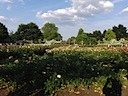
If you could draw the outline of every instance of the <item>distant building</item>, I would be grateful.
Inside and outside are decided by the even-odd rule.
[[[55,44],[61,44],[62,43],[62,39],[61,41],[57,41],[53,39],[49,41],[45,40],[44,43],[45,41],[44,45],[48,45]]]
[[[25,40],[19,40],[14,43],[17,45],[21,45],[28,44],[32,44],[34,42],[32,41],[27,40],[23,39]]]

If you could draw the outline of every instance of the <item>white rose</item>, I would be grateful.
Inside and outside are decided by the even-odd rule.
[[[57,78],[61,78],[61,75],[57,75]]]

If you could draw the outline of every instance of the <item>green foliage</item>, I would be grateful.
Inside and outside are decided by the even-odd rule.
[[[104,40],[110,41],[112,39],[116,39],[116,34],[110,29],[108,29],[105,34],[104,38],[106,39]]]
[[[98,40],[102,41],[103,37],[101,32],[98,30],[94,31],[93,30],[93,35],[97,40],[98,42]]]
[[[11,82],[10,86],[14,86],[15,92],[10,96],[15,96],[18,92],[18,95],[23,96],[29,96],[33,90],[42,89],[42,94],[46,96],[52,94],[56,91],[62,88],[63,90],[66,86],[70,86],[76,87],[80,85],[85,85],[83,86],[90,87],[94,83],[98,84],[102,89],[104,85],[107,79],[107,78],[111,77],[115,78],[115,76],[121,79],[121,83],[122,81],[124,85],[124,80],[123,78],[127,75],[128,67],[128,54],[117,51],[110,51],[106,49],[102,51],[101,50],[93,51],[96,49],[94,48],[91,50],[82,50],[78,51],[74,50],[64,51],[59,50],[57,51],[51,51],[50,49],[55,47],[45,47],[37,46],[39,47],[31,46],[23,46],[22,48],[16,47],[9,48],[8,47],[9,51],[6,51],[6,49],[1,49],[1,56],[2,58],[0,64],[1,62],[2,68],[0,65],[0,81],[1,85],[0,86],[2,86],[2,81],[4,85],[9,83],[7,82]],[[2,53],[3,55],[5,57],[2,57]],[[60,75],[59,77],[58,79],[58,75]]]
[[[49,40],[53,40],[51,39],[58,40],[56,41],[62,40],[62,36],[58,33],[58,27],[55,27],[57,26],[53,23],[46,23],[42,28],[42,29],[44,35],[44,39]]]
[[[76,42],[79,44],[83,44],[81,45],[86,44],[87,36],[87,34],[83,32],[85,31],[81,28],[80,27],[78,34],[76,38]]]
[[[67,43],[71,44],[75,44],[76,42],[76,37],[73,36],[67,40]]]
[[[40,30],[37,25],[31,22],[32,23],[24,24],[20,24],[16,32],[16,33],[13,34],[12,37],[14,40],[22,40],[26,39],[29,40],[38,41],[39,39],[43,39],[43,36]]]
[[[101,33],[100,35],[99,31],[95,31],[94,34],[85,33],[83,29],[81,28],[80,27],[77,37],[75,39],[71,38],[72,41],[77,41],[76,42],[77,44],[86,45],[96,45],[97,44],[97,40],[102,39],[100,37]],[[72,39],[73,39],[74,40],[72,40]]]
[[[52,92],[52,94],[63,86],[63,84],[61,83],[63,83],[61,78],[57,78],[57,73],[55,73],[48,78],[50,79],[47,79],[46,83],[45,81],[45,88],[44,86],[45,89],[45,93],[51,94]]]
[[[120,40],[122,38],[127,38],[128,37],[127,28],[120,24],[118,26],[114,26],[112,29],[115,34],[116,34],[117,40]]]
[[[93,80],[82,78],[78,78],[74,79],[71,79],[66,81],[66,85],[67,87],[71,85],[73,88],[83,85],[83,86],[88,88],[92,85],[93,81]]]
[[[87,41],[86,41],[88,45],[96,45],[98,42],[96,38],[94,37],[88,37]]]
[[[0,23],[0,43],[6,43],[10,42],[10,39],[7,28],[6,27],[4,24]]]

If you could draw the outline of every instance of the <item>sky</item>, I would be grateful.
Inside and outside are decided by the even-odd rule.
[[[78,30],[82,27],[86,33],[91,33],[96,30],[101,30],[102,33],[105,30],[110,29],[114,26],[119,26],[117,25],[121,24],[128,28],[128,0],[0,0],[0,22],[2,23],[8,28],[9,32],[15,32],[20,24],[27,24],[31,22],[36,23],[39,27],[39,28],[43,27],[45,23],[49,22],[54,23],[59,28],[58,33],[62,34],[63,39],[66,40],[72,36],[77,36]]]

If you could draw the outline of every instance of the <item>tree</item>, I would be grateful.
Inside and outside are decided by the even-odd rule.
[[[93,31],[93,35],[97,40],[98,42],[98,40],[102,41],[103,37],[102,33],[100,32],[102,31],[97,30],[95,31]]]
[[[127,29],[127,28],[120,24],[119,23],[118,27],[114,26],[112,29],[115,34],[116,34],[117,40],[120,40],[122,38],[128,38]]]
[[[88,45],[96,45],[98,43],[96,38],[94,37],[88,37],[87,42]]]
[[[72,36],[73,37],[71,37],[66,41],[70,44],[75,44],[76,42],[76,37]]]
[[[116,34],[111,30],[113,29],[108,29],[105,33],[105,37],[104,35],[105,40],[110,41],[112,39],[116,39]]]
[[[58,33],[58,27],[55,27],[57,26],[53,23],[46,23],[42,28],[43,33],[44,35],[44,39],[48,40],[52,40],[53,39],[58,41],[63,39],[62,38],[61,34]]]
[[[92,33],[87,33],[88,38],[87,39],[86,43],[89,45],[96,45],[97,44],[99,39],[97,39],[101,36],[98,36],[101,34],[96,34],[99,32],[95,31]],[[97,37],[98,38],[96,38],[96,37]]]
[[[78,32],[78,34],[76,38],[76,42],[79,44],[80,43],[84,44],[82,43],[86,43],[86,41],[88,37],[86,33],[84,33],[84,31],[81,27]]]
[[[88,37],[93,37],[95,36],[91,33],[86,33]]]
[[[38,41],[39,39],[43,39],[42,33],[41,32],[37,25],[34,23],[31,22],[27,24],[20,24],[16,32],[15,34],[14,32],[14,35],[12,37],[17,40],[21,40],[25,39],[29,40]]]
[[[103,33],[103,37],[105,37],[106,30],[104,30]]]
[[[4,24],[0,23],[0,43],[6,43],[10,41],[10,36],[9,38],[8,30]]]

